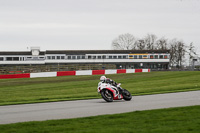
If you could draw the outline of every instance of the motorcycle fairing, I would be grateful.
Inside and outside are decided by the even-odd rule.
[[[99,93],[104,89],[106,89],[112,92],[113,94],[113,100],[119,100],[123,99],[123,98],[122,94],[119,94],[119,92],[117,88],[116,87],[109,84],[104,83],[100,82],[99,81],[98,87],[99,88],[97,88]]]

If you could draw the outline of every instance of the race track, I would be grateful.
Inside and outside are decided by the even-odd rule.
[[[54,102],[48,103],[30,104],[18,105],[4,106],[0,106],[0,124],[4,124],[21,122],[30,121],[39,121],[57,119],[61,119],[74,118],[91,116],[120,113],[142,110],[158,109],[163,108],[176,107],[196,105],[200,105],[200,91],[191,91],[189,92],[172,93],[164,94],[151,95],[139,96],[134,96],[131,101],[125,101],[123,100],[110,103],[105,102],[103,99],[83,100],[76,101]]]

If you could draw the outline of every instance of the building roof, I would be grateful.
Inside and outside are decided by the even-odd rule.
[[[39,55],[52,54],[60,54],[73,55],[77,55],[94,54],[129,54],[150,53],[169,53],[169,50],[49,50],[45,51],[40,51]],[[30,55],[31,57],[32,53],[31,51],[30,51],[0,51],[0,55]]]
[[[60,54],[75,55],[93,54],[126,54],[141,53],[169,53],[169,50],[48,50],[47,49],[46,54]]]
[[[30,55],[31,57],[32,53],[31,51],[2,51],[4,52],[0,51],[0,55]],[[45,55],[45,52],[40,51],[39,55]]]

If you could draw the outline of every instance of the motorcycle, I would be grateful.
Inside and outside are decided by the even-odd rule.
[[[97,89],[98,93],[100,93],[103,99],[108,102],[112,102],[114,100],[120,100],[125,99],[123,100],[129,101],[133,98],[132,97],[131,93],[127,90],[120,87],[121,84],[120,83],[116,86],[114,86],[110,84],[99,82],[98,85]]]

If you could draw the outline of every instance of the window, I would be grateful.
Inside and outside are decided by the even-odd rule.
[[[127,57],[128,56],[123,56],[123,59],[126,59]]]
[[[85,56],[82,56],[82,59],[85,59]]]
[[[12,61],[12,57],[6,57],[7,62],[8,61]]]
[[[112,59],[112,56],[109,56],[109,59]]]
[[[122,59],[122,56],[118,56],[118,59]]]
[[[6,60],[9,61],[19,61],[19,57],[6,57]],[[2,58],[4,57],[0,57]],[[2,59],[2,60],[3,60],[4,59]]]
[[[60,56],[57,56],[57,59],[60,59]]]
[[[106,59],[106,55],[103,55],[102,58],[105,59]]]
[[[133,55],[129,55],[129,58],[133,58]]]
[[[67,59],[71,59],[71,56],[68,56]]]
[[[164,58],[167,59],[169,57],[166,55],[164,55]]]
[[[39,59],[45,59],[45,57],[39,57]]]
[[[98,56],[98,59],[101,59],[101,56]]]
[[[77,56],[77,59],[81,59],[81,56]]]
[[[117,56],[113,56],[114,59],[117,59]]]
[[[19,61],[19,57],[13,57],[13,61]]]
[[[93,57],[89,56],[88,55],[88,59],[91,59]]]
[[[144,57],[146,60],[147,56],[148,55],[143,55],[143,59]]]
[[[150,59],[153,59],[153,55],[150,55]]]
[[[159,58],[162,59],[163,59],[163,55],[160,55]]]
[[[153,56],[156,58],[154,59],[158,59],[158,55]]]
[[[24,57],[20,57],[20,61],[24,61]]]
[[[139,55],[139,59],[142,59],[142,55]]]
[[[134,59],[137,59],[137,55],[134,55]]]
[[[61,56],[61,59],[65,59],[65,56]]]
[[[72,59],[76,59],[76,56],[72,56]]]
[[[0,61],[3,61],[3,57],[0,57]]]
[[[47,56],[47,59],[51,59],[51,56]]]
[[[91,57],[94,59],[96,59],[96,56]]]
[[[55,59],[55,56],[52,56],[52,59]]]

